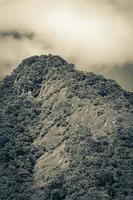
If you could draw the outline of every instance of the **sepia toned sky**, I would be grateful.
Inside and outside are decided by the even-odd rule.
[[[132,78],[133,74],[133,0],[0,0],[0,76],[2,77],[11,72],[12,69],[16,67],[19,62],[23,59],[28,56],[51,53],[60,55],[69,61],[74,63],[78,69],[103,74],[108,78],[112,78],[118,81],[122,87],[130,91],[133,91],[133,82]]]

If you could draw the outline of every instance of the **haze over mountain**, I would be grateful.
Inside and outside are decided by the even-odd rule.
[[[77,71],[74,65],[57,56],[51,55],[42,55],[31,57],[26,59],[13,71],[11,75],[6,77],[0,83],[0,200],[132,200],[133,194],[132,188],[133,182],[132,171],[133,173],[133,120],[133,94],[124,90],[114,81],[92,73]]]
[[[0,53],[0,76],[4,76],[12,71],[12,70],[23,58],[38,54],[48,54],[46,53],[58,54],[74,64],[78,69],[103,74],[107,77],[115,79],[126,89],[133,92],[133,81],[130,77],[133,72],[133,0],[53,0],[9,0],[11,1],[4,0],[0,0],[0,46],[1,44]],[[122,75],[126,73],[126,77]],[[130,66],[132,66],[132,71]]]

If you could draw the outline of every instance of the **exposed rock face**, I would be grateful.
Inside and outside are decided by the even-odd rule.
[[[133,109],[132,105],[133,99],[133,95],[125,91],[114,81],[105,79],[103,76],[96,75],[92,73],[85,73],[77,71],[72,64],[68,64],[67,62],[58,56],[49,55],[47,56],[36,56],[26,59],[15,69],[11,75],[6,77],[0,84],[0,200],[100,200],[132,200],[133,194],[132,190],[133,180],[132,176],[133,168],[133,124],[132,120],[133,116]]]

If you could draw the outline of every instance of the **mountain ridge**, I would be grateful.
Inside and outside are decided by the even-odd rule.
[[[74,65],[70,63],[67,63],[65,60],[58,56],[56,56],[49,54],[50,55],[33,56],[29,58],[24,59],[20,65],[11,73],[11,76],[6,76],[6,79],[16,76],[16,79],[19,79],[19,76],[24,76],[21,74],[22,75],[17,75],[19,74],[18,72],[26,73],[28,79],[28,73],[30,74],[30,73],[33,68],[33,72],[31,73],[32,76],[34,75],[33,73],[36,73],[36,77],[34,77],[34,82],[36,82],[36,84],[39,84],[39,82],[43,81],[43,77],[47,74],[47,70],[49,70],[49,71],[54,68],[56,70],[60,70],[60,72],[58,71],[59,74],[62,70],[62,72],[66,70],[68,73],[71,72],[72,72],[72,77],[70,78],[74,78],[79,75],[81,79],[81,75],[82,77],[82,79],[87,79],[87,75],[88,77],[88,85],[95,86],[93,89],[96,89],[97,85],[96,84],[101,81],[100,85],[101,87],[99,90],[100,95],[106,96],[107,95],[107,91],[104,91],[104,89],[108,90],[109,89],[110,90],[109,93],[112,92],[114,93],[115,88],[122,92],[125,96],[126,97],[131,96],[132,99],[132,94],[131,92],[127,92],[120,87],[116,81],[109,79],[104,78],[104,76],[100,75],[95,75],[94,73],[90,72],[84,72],[77,70],[76,70]],[[47,77],[47,79],[50,78],[54,79],[54,70],[53,71],[52,77]],[[105,84],[105,83],[109,84],[110,88],[106,88],[109,86]],[[31,80],[29,81],[32,81],[33,77],[31,77]],[[38,71],[38,72],[36,71],[37,69]],[[30,66],[31,68],[28,67]],[[28,71],[29,68],[29,73]],[[39,67],[40,65],[40,69]],[[63,68],[64,66],[64,70]]]
[[[129,200],[132,198],[132,180],[130,180],[132,169],[132,143],[133,133],[132,115],[133,111],[132,104],[133,94],[125,91],[114,81],[105,79],[103,76],[77,71],[73,64],[67,62],[58,56],[48,55],[34,56],[26,59],[12,72],[11,76],[7,76],[0,84],[0,119],[1,123],[0,127],[1,131],[0,140],[0,152],[1,160],[0,169],[1,177],[0,186],[1,190],[0,195],[1,200],[7,199],[60,200],[85,200],[89,199],[96,200],[102,199],[107,200],[111,199],[116,200],[122,199]]]

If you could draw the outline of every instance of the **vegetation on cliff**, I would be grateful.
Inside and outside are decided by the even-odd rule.
[[[133,94],[125,91],[114,81],[105,79],[103,76],[77,71],[74,66],[58,56],[49,55],[36,56],[23,60],[21,64],[14,70],[10,76],[6,76],[0,83],[0,200],[9,200],[132,200],[133,194],[132,190],[133,180],[132,176],[133,172],[133,109],[132,105],[133,101]]]

